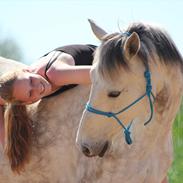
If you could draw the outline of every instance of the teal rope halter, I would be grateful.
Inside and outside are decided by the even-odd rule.
[[[147,66],[145,73],[144,71],[144,76],[146,80],[146,90],[145,94],[138,98],[133,102],[129,105],[124,108],[118,112],[114,113],[115,112],[107,112],[99,110],[94,108],[88,103],[86,105],[86,110],[92,113],[99,114],[97,115],[102,115],[116,119],[116,120],[120,126],[121,125],[124,130],[124,134],[126,143],[130,145],[131,143],[132,145],[132,139],[130,135],[131,135],[130,128],[132,126],[132,122],[134,121],[131,121],[127,127],[123,124],[123,122],[116,116],[119,114],[127,110],[134,105],[144,98],[146,96],[148,97],[149,105],[150,105],[151,113],[149,119],[143,124],[146,125],[151,121],[151,120],[153,116],[154,111],[153,107],[153,103],[151,97],[152,96],[154,100],[154,96],[152,92],[151,78],[151,74],[148,67]]]

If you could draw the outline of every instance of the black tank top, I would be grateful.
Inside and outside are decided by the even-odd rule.
[[[63,52],[69,54],[74,58],[75,64],[76,65],[92,65],[93,60],[94,52],[96,48],[96,46],[94,45],[81,45],[77,44],[79,45],[69,45],[61,47],[59,47],[53,50],[54,51],[58,51]],[[61,88],[57,90],[57,91],[53,93],[48,96],[44,97],[45,98],[57,95],[63,92],[76,86],[78,85],[76,84],[71,84],[67,85],[61,86]],[[52,64],[56,59],[52,60],[50,60],[47,65],[45,72],[45,76],[46,75],[46,71],[49,69]],[[44,56],[48,55],[50,52],[44,55]]]
[[[66,45],[68,46],[59,47],[53,50],[55,51],[59,51],[69,54],[73,57],[75,61],[75,65],[92,65],[93,59],[93,54],[96,48],[96,46],[92,45]]]

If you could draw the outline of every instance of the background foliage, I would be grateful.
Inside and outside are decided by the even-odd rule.
[[[13,59],[18,61],[22,61],[22,53],[20,48],[17,42],[12,38],[3,38],[5,39],[0,39],[0,56],[7,58]]]
[[[179,113],[177,115],[176,119],[174,123],[173,129],[173,133],[174,151],[174,160],[171,168],[169,172],[169,182],[172,183],[183,183],[183,105],[182,103]]]

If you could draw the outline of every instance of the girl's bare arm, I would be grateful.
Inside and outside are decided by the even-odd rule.
[[[56,59],[47,71],[46,74],[48,76],[49,80],[56,88],[63,85],[72,84],[86,84],[90,83],[90,70],[91,66],[85,65],[87,66],[75,66],[75,62],[73,57],[70,55],[66,53],[62,53],[53,51],[54,52],[50,52],[47,56],[41,58],[37,65],[31,66],[29,69],[29,71],[34,72],[43,76],[44,78],[45,76],[45,69],[47,64],[49,60],[54,58],[55,56],[56,58]]]
[[[70,54],[69,56],[69,54],[58,51],[53,51],[51,52],[47,55],[43,57],[42,57],[37,61],[29,66],[26,70],[30,71],[31,72],[36,73],[44,77],[45,77],[45,70],[48,63],[48,62],[53,60],[56,59],[54,62],[51,66],[52,67],[52,65],[59,65],[59,64],[64,63],[70,65],[75,65],[74,60]]]
[[[47,75],[52,83],[57,86],[60,86],[70,84],[87,84],[91,83],[90,76],[90,72],[91,66],[73,66],[66,64],[59,64],[61,65],[56,67],[52,67],[47,71]]]

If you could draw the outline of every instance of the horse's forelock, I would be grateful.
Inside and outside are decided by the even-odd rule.
[[[109,77],[112,78],[117,75],[121,67],[128,69],[128,65],[126,61],[125,57],[122,50],[124,42],[123,35],[119,33],[114,33],[116,34],[112,34],[105,36],[101,45],[98,49],[97,52],[99,53],[95,54],[98,56],[99,62],[98,69],[100,74],[105,77]]]
[[[130,25],[126,31],[126,32],[131,33],[136,32],[140,38],[141,46],[138,55],[140,59],[145,66],[152,60],[153,60],[155,55],[159,57],[161,62],[163,62],[167,65],[168,64],[174,65],[178,63],[183,69],[183,60],[181,55],[169,35],[162,29],[140,23],[135,23]],[[98,49],[99,54],[97,54],[99,62],[98,69],[100,74],[105,77],[108,76],[112,78],[117,74],[122,66],[126,71],[129,67],[127,62],[123,53],[123,47],[126,37],[123,33],[112,33],[114,34],[109,34],[104,37],[101,45]]]
[[[159,57],[159,61],[163,62],[163,63],[173,66],[176,64],[180,64],[181,67],[183,67],[183,60],[181,55],[175,44],[168,33],[163,29],[159,27],[147,25],[142,23],[135,23],[131,25],[130,25],[127,31],[131,33],[136,32],[139,36],[141,43],[141,48],[139,52],[140,59],[146,64],[151,60],[153,60],[153,56],[155,55]],[[144,55],[143,56],[143,57],[140,56]]]

